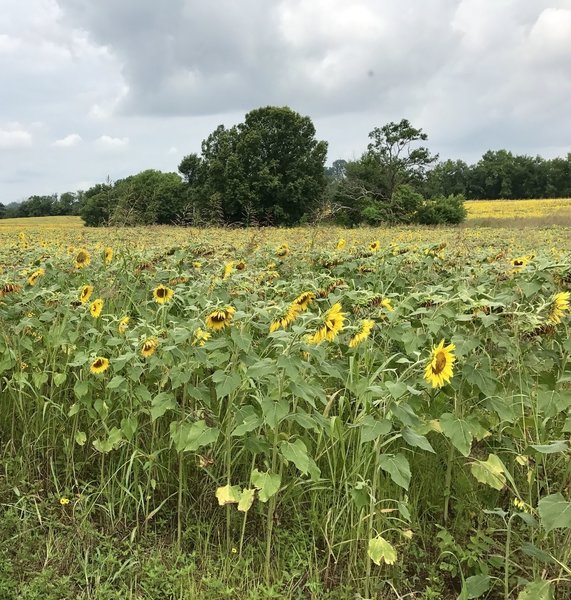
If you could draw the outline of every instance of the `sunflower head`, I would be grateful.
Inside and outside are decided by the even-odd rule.
[[[124,334],[127,330],[129,328],[130,318],[129,316],[125,316],[120,319],[118,327],[119,333]]]
[[[289,246],[287,243],[285,243],[276,248],[276,256],[281,257],[288,255],[290,251]]]
[[[98,374],[102,373],[108,369],[109,365],[109,359],[102,357],[96,357],[92,362],[90,366],[90,371],[94,374]]]
[[[98,298],[92,302],[90,306],[90,312],[93,318],[98,318],[100,315],[102,311],[104,303],[103,299],[99,298]]]
[[[91,261],[91,256],[86,249],[81,248],[77,252],[74,260],[74,264],[76,268],[83,268],[89,265]]]
[[[559,324],[566,313],[570,311],[570,306],[571,292],[560,292],[553,297],[550,307],[550,311],[547,319],[552,323]]]
[[[293,323],[302,311],[301,307],[294,301],[282,314],[282,315],[272,322],[270,326],[270,333],[279,330],[280,328],[285,329],[292,323]]]
[[[206,327],[215,331],[223,329],[230,326],[233,316],[236,312],[234,307],[229,306],[224,309],[220,309],[213,311],[207,316],[206,321]]]
[[[365,319],[361,322],[361,326],[358,332],[353,336],[349,342],[349,347],[354,348],[358,346],[368,338],[376,322],[370,319],[369,319]]]
[[[141,355],[145,358],[152,356],[155,352],[157,348],[159,343],[157,338],[152,337],[145,339],[141,345],[140,350]]]
[[[432,351],[425,369],[425,373],[424,378],[431,384],[433,388],[439,388],[445,385],[453,377],[453,366],[456,358],[453,352],[455,345],[451,343],[446,347],[444,338],[438,346],[433,347]]]
[[[104,251],[104,260],[105,264],[109,264],[112,262],[113,256],[113,249],[110,247],[106,247]]]
[[[88,302],[95,288],[91,285],[83,285],[80,291],[79,298],[79,299],[82,304],[84,304]]]
[[[194,334],[194,338],[192,344],[194,346],[200,346],[200,347],[204,346],[206,341],[211,338],[211,333],[207,332],[200,328],[198,328]]]
[[[342,329],[346,318],[346,313],[342,313],[342,307],[340,303],[335,303],[326,313],[323,318],[322,324],[313,335],[308,338],[308,342],[312,344],[318,344],[325,340],[330,341],[334,340]]]
[[[301,311],[305,311],[314,300],[315,298],[315,293],[307,291],[298,295],[293,302],[293,304],[299,307]]]
[[[40,268],[32,273],[28,278],[28,283],[30,286],[34,286],[37,282],[39,278],[43,276],[45,273],[44,269]]]
[[[0,286],[0,298],[6,296],[10,294],[14,294],[20,292],[22,288],[21,287],[20,285],[13,283],[6,283]]]
[[[156,287],[153,291],[153,295],[155,302],[160,304],[164,304],[171,301],[174,294],[173,290],[161,284]]]
[[[377,252],[380,248],[380,242],[379,240],[375,240],[369,244],[369,251],[373,252]]]
[[[344,250],[346,246],[346,242],[345,239],[339,239],[337,243],[336,248],[338,250]]]

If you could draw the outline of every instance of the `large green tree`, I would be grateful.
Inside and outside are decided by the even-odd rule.
[[[250,111],[243,122],[227,130],[222,124],[202,143],[202,154],[185,156],[178,169],[186,180],[192,202],[199,207],[206,219],[245,224],[254,221],[278,225],[298,223],[302,217],[313,209],[321,197],[326,184],[324,169],[327,147],[326,142],[318,141],[312,121],[287,107],[268,106]]]

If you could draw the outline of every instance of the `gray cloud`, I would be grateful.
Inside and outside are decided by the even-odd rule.
[[[571,127],[567,106],[571,90],[571,0],[412,0],[404,5],[401,0],[219,0],[215,2],[172,0],[167,4],[149,0],[27,0],[3,0],[7,5],[0,15],[0,67],[5,93],[0,94],[0,162],[8,175],[1,177],[0,202],[35,193],[63,191],[78,183],[121,177],[150,166],[173,171],[183,154],[200,149],[200,141],[221,122],[232,126],[250,109],[268,104],[287,105],[313,118],[320,138],[330,141],[329,159],[358,157],[367,145],[367,133],[375,126],[405,117],[429,134],[429,147],[442,156],[475,160],[487,149],[504,147],[518,152],[550,156],[570,151]],[[9,175],[40,163],[42,175],[30,177],[29,185]],[[70,131],[84,142],[70,148]],[[45,152],[57,140],[58,152]]]

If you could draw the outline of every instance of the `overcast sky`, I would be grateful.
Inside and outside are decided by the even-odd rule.
[[[428,147],[443,158],[461,158],[473,163],[488,149],[506,148],[516,152],[551,157],[571,152],[571,0],[234,0],[0,0],[0,202],[19,200],[29,196],[84,189],[109,177],[114,180],[150,167],[174,172],[183,155],[200,151],[200,142],[219,124],[234,125],[251,109],[267,105],[286,105],[313,119],[319,138],[329,141],[328,161],[356,158],[365,150],[372,127],[406,118],[428,134]]]

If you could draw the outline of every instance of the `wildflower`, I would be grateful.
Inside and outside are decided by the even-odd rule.
[[[369,244],[369,251],[373,252],[377,252],[380,248],[380,242],[379,240],[375,240]]]
[[[61,497],[59,500],[60,505],[64,506],[69,504],[70,502],[69,498],[65,497]]]
[[[30,286],[34,286],[37,282],[38,279],[45,274],[45,273],[44,269],[40,268],[32,273],[28,278],[28,283]]]
[[[118,329],[120,334],[124,334],[127,330],[129,326],[130,320],[130,316],[126,316],[121,318],[119,322]]]
[[[158,338],[147,338],[141,346],[140,351],[141,355],[146,358],[152,356],[155,352],[158,346]]]
[[[358,346],[368,338],[375,324],[374,320],[366,319],[361,322],[361,327],[359,331],[353,336],[349,342],[349,347],[354,348]]]
[[[426,366],[424,378],[435,388],[442,387],[445,383],[449,382],[453,375],[453,365],[456,359],[453,353],[455,346],[453,343],[445,347],[445,340],[443,339],[438,346],[433,347],[429,361]]]
[[[287,243],[285,243],[276,248],[276,256],[281,257],[288,255],[290,251],[289,246]]]
[[[104,251],[104,260],[105,264],[109,264],[112,262],[113,256],[113,249],[110,247],[106,247]]]
[[[102,357],[96,357],[92,362],[90,366],[90,371],[94,374],[98,374],[102,373],[108,369],[109,365],[109,359]]]
[[[95,288],[91,285],[83,285],[80,291],[79,298],[79,299],[82,304],[84,304],[88,302]]]
[[[74,260],[74,264],[76,268],[83,268],[89,265],[91,261],[91,257],[88,251],[82,248],[78,250]]]
[[[193,339],[192,345],[197,346],[204,346],[206,341],[211,337],[210,333],[205,331],[200,328],[198,328],[195,332],[194,337],[194,341]]]
[[[548,318],[549,321],[555,324],[561,323],[561,318],[565,316],[565,313],[570,310],[570,304],[571,292],[560,292],[553,297]]]
[[[315,333],[307,339],[310,344],[319,344],[324,340],[333,341],[342,329],[346,316],[342,311],[341,303],[335,303],[327,312],[323,318],[323,323]]]
[[[346,242],[345,239],[339,239],[338,243],[337,241],[336,249],[342,251],[340,250],[344,250],[346,246]]]
[[[90,312],[93,318],[98,318],[101,314],[104,303],[103,299],[99,298],[98,298],[92,302],[90,306]]]
[[[234,307],[229,306],[224,309],[219,309],[212,312],[207,316],[206,321],[206,327],[210,329],[216,330],[220,330],[230,326],[233,316],[236,312]]]
[[[162,304],[170,302],[174,294],[173,290],[161,284],[161,285],[157,286],[153,291],[153,296],[156,303]]]

